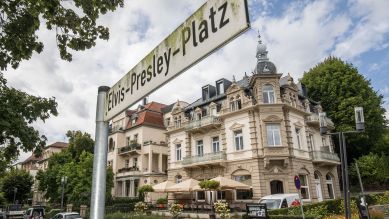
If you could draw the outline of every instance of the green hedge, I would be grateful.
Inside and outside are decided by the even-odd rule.
[[[140,199],[138,198],[131,198],[125,197],[121,197],[119,198],[114,198],[111,200],[109,200],[106,204],[106,206],[123,205],[124,204],[136,203],[140,201]]]
[[[116,212],[118,213],[107,214],[105,215],[105,219],[158,219],[169,218],[167,217],[152,215],[147,215],[137,216],[132,213],[124,213]]]
[[[303,217],[299,215],[300,216],[292,215],[269,215],[269,219],[302,219]],[[311,216],[305,216],[305,219],[316,219],[315,217]]]

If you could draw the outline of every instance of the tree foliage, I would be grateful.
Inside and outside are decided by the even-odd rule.
[[[379,142],[382,137],[385,127],[386,122],[384,114],[386,110],[382,107],[383,101],[383,97],[374,91],[369,81],[364,78],[352,64],[346,63],[338,58],[330,57],[320,63],[316,66],[305,73],[302,79],[302,83],[305,84],[308,90],[308,96],[313,99],[321,102],[322,106],[334,123],[337,131],[348,131],[355,130],[355,126],[354,107],[361,106],[364,108],[365,123],[366,130],[363,134],[347,135],[347,142],[349,161],[359,157],[364,154],[368,154]]]
[[[38,120],[44,121],[50,117],[50,115],[57,115],[57,104],[54,98],[48,98],[37,97],[7,86],[6,81],[0,72],[0,146],[0,165],[3,169],[11,160],[16,158],[19,154],[20,150],[27,151],[33,151],[39,155],[46,142],[46,137],[43,135],[40,136],[39,132],[32,127],[32,123]]]
[[[355,185],[358,181],[358,177],[356,169],[355,163],[357,163],[363,183],[369,187],[383,185],[389,180],[389,158],[385,154],[379,155],[372,153],[362,156],[353,162],[350,168],[350,176]]]
[[[31,57],[33,52],[40,53],[43,49],[44,45],[38,38],[36,33],[42,23],[47,29],[56,31],[56,40],[61,58],[68,61],[72,61],[72,56],[67,49],[77,50],[85,50],[90,48],[95,45],[97,39],[109,40],[109,32],[108,28],[97,24],[97,20],[101,14],[116,10],[118,6],[123,7],[123,0],[76,0],[72,1],[62,0],[39,0],[29,1],[5,0],[0,2],[0,69],[5,70],[9,65],[16,69],[22,60],[27,60]]]
[[[61,193],[62,189],[61,184],[61,179],[63,176],[67,176],[67,182],[65,188],[65,198],[66,202],[78,205],[83,204],[90,204],[92,183],[93,163],[93,155],[91,152],[94,143],[89,134],[78,131],[68,131],[69,145],[68,149],[56,154],[49,158],[48,168],[44,171],[39,171],[36,178],[39,180],[39,191],[46,191],[45,196],[49,199],[51,203],[59,203],[61,198]],[[107,182],[106,197],[110,198],[111,194],[110,193],[113,186],[113,172],[111,168],[107,168]]]
[[[11,169],[10,171],[6,172],[4,176],[1,181],[2,181],[2,191],[4,194],[5,199],[10,203],[12,203],[14,199],[14,192],[15,188],[17,189],[16,194],[16,199],[20,203],[24,203],[31,195],[31,188],[33,184],[33,177],[27,172],[23,170],[15,169]]]

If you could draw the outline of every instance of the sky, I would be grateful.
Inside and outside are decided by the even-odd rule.
[[[238,79],[244,76],[245,72],[249,74],[254,70],[256,59],[257,31],[261,34],[262,40],[267,46],[270,60],[276,65],[278,72],[285,74],[289,73],[296,80],[302,77],[303,73],[331,55],[336,56],[354,65],[365,78],[371,81],[372,88],[384,97],[384,106],[389,112],[389,12],[389,0],[299,0],[295,1],[275,0],[248,0],[251,29],[150,95],[148,100],[169,104],[179,100],[191,103],[201,96],[201,86],[208,84],[214,84],[217,79],[224,78],[231,80],[234,76]],[[188,17],[206,1],[204,0],[126,0],[124,7],[100,17],[98,23],[110,28],[110,37],[108,41],[99,40],[94,48],[81,52],[73,51],[73,62],[68,62],[60,59],[55,39],[55,32],[44,29],[44,23],[38,33],[39,38],[45,45],[43,53],[34,54],[30,60],[23,61],[18,69],[9,69],[5,73],[8,85],[37,96],[46,97],[55,97],[58,104],[59,115],[42,122],[36,122],[33,126],[48,138],[48,144],[58,141],[67,141],[66,134],[67,130],[80,130],[94,135],[97,92],[98,87],[103,85],[112,86]],[[24,160],[29,154],[22,153],[19,160]]]

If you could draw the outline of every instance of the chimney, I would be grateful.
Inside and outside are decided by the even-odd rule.
[[[143,98],[143,105],[145,106],[148,102],[148,97],[144,97],[146,98]]]

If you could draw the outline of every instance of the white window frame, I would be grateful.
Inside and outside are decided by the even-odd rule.
[[[176,161],[181,161],[182,159],[182,148],[181,144],[176,144],[175,147],[176,151],[175,149],[176,155],[175,153],[176,157],[175,155],[176,158]]]
[[[314,136],[311,132],[309,135],[309,136],[310,143],[311,151],[315,151],[315,147]]]
[[[273,147],[282,146],[281,131],[281,125],[278,123],[268,123],[267,125],[266,123],[267,141],[267,145],[271,147]],[[276,134],[275,136],[276,130],[279,138],[279,144],[276,144]],[[269,137],[271,137],[272,142],[269,142]]]
[[[234,136],[234,141],[235,151],[239,151],[244,149],[243,134],[243,130],[241,129],[237,130],[236,130],[233,132]]]
[[[302,145],[301,132],[301,128],[297,127],[295,127],[296,137],[298,149],[302,149]]]
[[[129,163],[130,163],[129,159],[126,159],[124,165],[125,168],[129,168]]]
[[[327,191],[329,195],[329,199],[335,199],[336,198],[334,188],[333,182],[333,178],[330,174],[326,174],[326,183]],[[331,186],[332,192],[332,194],[333,198],[331,198],[329,188],[328,186]],[[327,179],[327,176],[331,177],[329,178],[331,179]]]
[[[267,104],[271,104],[275,103],[275,94],[273,85],[267,84],[265,85],[263,85],[262,94],[263,99],[263,103]],[[267,102],[266,100],[267,97]],[[266,95],[266,99],[265,97]],[[269,89],[270,88],[272,89]]]
[[[216,136],[212,137],[212,152],[215,153],[221,152],[220,151],[220,145],[219,136]],[[217,140],[214,139],[218,138],[217,139]]]
[[[301,197],[303,200],[304,201],[310,201],[311,197],[310,199],[311,195],[310,197],[309,181],[309,177],[308,176],[310,175],[306,174],[299,174],[300,182],[301,182],[301,186],[300,191]],[[306,189],[307,190],[308,198],[309,199],[304,199],[302,196],[301,190],[303,189]],[[306,185],[303,185],[302,182],[305,181],[306,183]],[[303,176],[305,179],[306,180],[302,180]]]
[[[133,159],[133,165],[131,166],[135,167],[138,167],[138,159],[139,158],[135,157]]]
[[[196,143],[196,152],[197,156],[201,157],[204,156],[204,141],[202,140],[197,140]],[[200,143],[201,141],[201,145]]]

